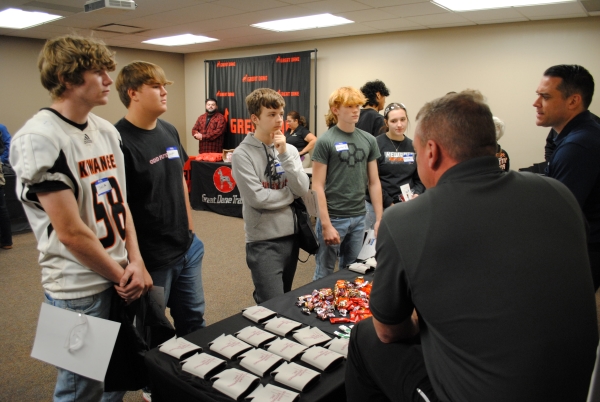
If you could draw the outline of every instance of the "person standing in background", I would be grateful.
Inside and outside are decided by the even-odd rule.
[[[382,191],[377,169],[377,159],[380,155],[374,136],[355,127],[360,115],[360,106],[366,102],[364,95],[357,89],[350,87],[343,87],[334,91],[329,98],[329,111],[326,117],[326,122],[331,128],[319,136],[312,156],[313,166],[312,188],[316,193],[319,206],[319,215],[316,225],[316,233],[319,244],[313,281],[324,277],[333,273],[339,256],[339,268],[343,269],[355,261],[362,247],[364,237],[365,205],[365,195],[368,191],[374,208],[375,218],[374,230],[376,236],[382,213]]]
[[[11,140],[12,138],[5,125],[1,124],[0,125],[0,134],[1,139],[4,144],[4,151],[0,153],[0,162],[4,164],[9,164],[9,156]]]
[[[499,143],[497,143],[496,152],[496,156],[498,159],[500,168],[504,171],[510,171],[510,160],[507,152],[501,147]],[[504,134],[505,130],[505,125],[503,121],[494,115],[493,117],[496,133],[496,141],[499,141]]]
[[[595,289],[600,288],[600,126],[588,109],[593,97],[595,86],[593,78],[587,69],[578,65],[555,65],[546,70],[537,90],[537,97],[533,105],[536,110],[536,126],[551,127],[557,134],[552,141],[554,149],[548,160],[546,175],[563,183],[573,192],[589,225],[588,249]]]
[[[199,154],[206,153],[220,153],[223,149],[224,133],[226,126],[226,122],[223,114],[219,111],[216,99],[212,98],[207,98],[205,106],[207,112],[199,116],[192,130],[193,137],[199,141]]]
[[[295,147],[298,151],[303,163],[303,167],[310,167],[310,162],[309,152],[313,149],[316,142],[316,136],[309,131],[305,117],[300,115],[297,111],[293,111],[288,112],[286,121],[288,128],[285,133],[286,143]]]
[[[383,117],[378,113],[384,108],[386,98],[391,93],[383,82],[379,80],[376,80],[365,83],[360,89],[367,100],[360,111],[360,116],[358,121],[356,124],[356,128],[363,130],[375,136],[377,136],[385,132],[385,125]]]
[[[7,208],[4,189],[5,185],[5,180],[2,168],[3,163],[4,162],[0,161],[0,249],[12,249],[12,236],[10,219]],[[2,137],[0,137],[0,154],[3,154],[6,147],[5,148],[4,142]]]
[[[408,184],[413,192],[413,198],[424,192],[425,188],[418,175],[416,161],[416,156],[412,140],[405,136],[409,122],[406,107],[401,103],[391,103],[384,109],[384,120],[388,129],[385,134],[375,137],[381,155],[377,160],[379,178],[381,183],[383,207],[384,209],[403,201],[401,188],[403,184]],[[375,221],[375,212],[368,193],[364,204],[367,211],[365,219],[365,229],[373,229]]]

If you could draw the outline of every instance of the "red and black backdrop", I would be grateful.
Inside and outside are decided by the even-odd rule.
[[[208,96],[217,99],[219,109],[225,116],[227,123],[227,128],[225,132],[224,149],[231,149],[237,147],[243,140],[246,134],[254,130],[245,103],[245,97],[258,88],[270,88],[279,92],[286,102],[285,113],[295,110],[308,120],[310,109],[310,83],[311,51],[298,52],[242,58],[210,60],[204,62],[209,64],[207,69],[209,73]],[[281,131],[287,129],[284,118],[284,126]]]

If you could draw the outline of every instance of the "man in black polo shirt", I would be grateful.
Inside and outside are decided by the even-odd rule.
[[[590,73],[583,67],[576,65],[556,65],[546,70],[537,90],[537,98],[533,105],[536,109],[536,126],[551,127],[556,136],[547,141],[547,156],[548,166],[546,170],[547,176],[557,179],[564,184],[572,191],[580,206],[589,226],[588,249],[595,289],[600,288],[600,125],[596,117],[588,109],[594,93],[594,80]]]
[[[412,202],[397,204],[386,211],[380,225],[377,243],[377,264],[370,301],[373,318],[361,322],[352,329],[346,377],[348,401],[424,401],[423,394],[432,401],[585,401],[598,346],[598,332],[594,294],[587,255],[584,219],[576,200],[568,189],[557,181],[528,173],[502,172],[495,157],[495,131],[491,111],[478,92],[466,91],[440,98],[426,104],[418,114],[414,140],[419,176],[428,190]],[[556,214],[553,220],[547,219],[550,213]]]

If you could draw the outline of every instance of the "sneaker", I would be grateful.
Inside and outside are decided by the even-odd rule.
[[[143,390],[142,395],[144,401],[147,402],[151,402],[151,394],[150,390]]]

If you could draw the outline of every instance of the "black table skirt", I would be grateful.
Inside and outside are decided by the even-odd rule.
[[[231,174],[231,163],[191,161],[191,182],[190,201],[191,207],[195,210],[205,210],[215,212],[222,215],[237,217],[242,217],[242,203],[239,191]]]

